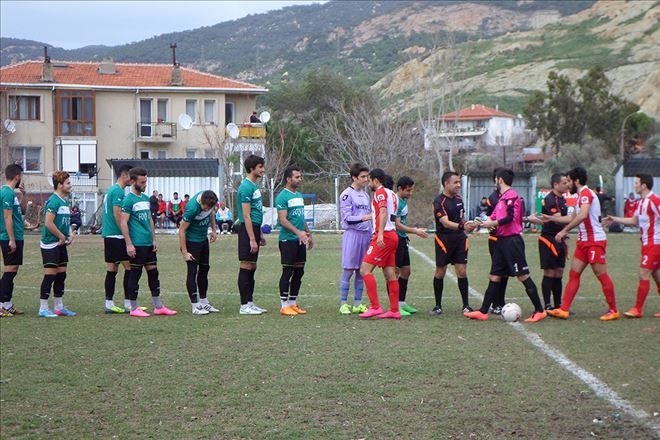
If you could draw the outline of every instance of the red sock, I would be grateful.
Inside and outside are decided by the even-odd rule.
[[[638,284],[636,304],[635,306],[637,310],[641,313],[643,308],[643,306],[650,289],[650,280],[646,280],[640,279]]]
[[[375,308],[380,308],[378,297],[377,286],[377,282],[375,278],[371,272],[363,276],[363,280],[366,287],[367,292],[370,302],[370,307]]]
[[[561,309],[565,311],[569,311],[572,303],[580,286],[580,273],[571,270],[569,273],[569,280],[566,286],[562,299]]]
[[[399,307],[398,303],[399,299],[399,284],[398,280],[388,280],[387,283],[389,297],[390,303],[390,311],[395,312],[399,312]]]
[[[612,281],[608,273],[606,272],[597,277],[600,283],[607,303],[610,309],[610,310],[617,311],[615,296],[615,289]]]

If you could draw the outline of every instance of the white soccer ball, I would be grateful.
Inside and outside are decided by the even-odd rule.
[[[515,322],[519,321],[522,312],[520,306],[514,303],[508,303],[503,306],[501,313],[502,318],[507,322]]]

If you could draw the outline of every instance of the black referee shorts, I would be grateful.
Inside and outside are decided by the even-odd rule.
[[[242,223],[237,226],[238,232],[238,253],[239,261],[257,263],[259,252],[259,247],[256,253],[250,253],[250,240],[244,223]],[[253,223],[252,225],[255,238],[258,246],[261,239],[261,225],[257,225]]]
[[[436,267],[443,267],[449,264],[467,264],[468,258],[468,240],[466,234],[435,234],[435,245]]]
[[[279,248],[281,256],[281,264],[284,266],[296,266],[303,265],[306,261],[306,246],[297,240],[284,240],[279,242]]]
[[[564,268],[566,261],[566,247],[564,243],[557,243],[552,236],[544,235],[539,235],[539,252],[541,269],[551,269]]]
[[[0,240],[0,246],[2,255],[2,259],[4,266],[19,266],[23,264],[24,244],[24,240],[16,240],[16,248],[13,253],[9,253],[9,240]]]
[[[490,274],[496,276],[514,276],[516,277],[529,274],[529,269],[525,255],[525,248],[523,238],[519,235],[506,237],[498,237],[494,245],[494,250],[491,267]]]

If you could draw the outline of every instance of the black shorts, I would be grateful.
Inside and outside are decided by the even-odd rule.
[[[410,266],[410,259],[409,248],[408,244],[410,239],[399,236],[399,239],[397,247],[395,259],[396,261],[396,267],[400,268]]]
[[[489,235],[488,240],[488,246],[489,252],[491,259],[491,261],[494,255],[494,249],[497,238]]]
[[[468,242],[466,234],[436,234],[435,239],[435,245],[436,267],[443,267],[449,264],[467,264],[468,258]]]
[[[210,248],[209,241],[207,240],[200,242],[193,242],[186,240],[186,246],[188,251],[199,265],[210,266]]]
[[[153,249],[152,245],[147,246],[135,246],[136,254],[134,258],[129,259],[131,267],[140,267],[148,265],[155,265],[157,262],[157,256]]]
[[[128,261],[130,258],[127,253],[126,248],[126,244],[125,239],[121,238],[116,238],[104,237],[104,254],[106,263],[112,263],[117,264],[124,261]]]
[[[51,268],[66,267],[68,262],[68,255],[67,246],[63,245],[48,249],[41,248],[42,259],[43,267],[47,268]]]
[[[526,260],[524,240],[520,235],[505,237],[499,237],[495,243],[490,273],[491,275],[500,276],[520,276],[529,274],[529,268]]]
[[[238,253],[239,261],[244,262],[251,262],[256,263],[258,259],[259,250],[258,248],[256,253],[250,253],[250,240],[246,230],[245,224],[243,223],[237,226],[238,232]],[[259,245],[261,238],[261,225],[257,225],[253,223],[252,226],[256,242]]]
[[[306,261],[306,246],[297,240],[285,240],[283,241],[279,241],[279,248],[281,256],[281,264],[284,266],[292,266],[303,265]]]
[[[566,247],[564,243],[557,243],[552,236],[541,235],[539,238],[539,249],[541,269],[549,269],[564,268],[566,260]]]
[[[9,240],[0,240],[0,245],[2,253],[2,258],[4,266],[19,266],[23,264],[24,242],[23,240],[16,240],[16,248],[14,252],[10,254],[9,251]]]

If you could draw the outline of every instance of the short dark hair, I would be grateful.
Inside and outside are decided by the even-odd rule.
[[[393,177],[387,174],[386,173],[383,177],[383,179],[381,182],[385,188],[392,190],[393,190],[394,182],[394,181]]]
[[[134,166],[132,166],[128,164],[122,164],[117,170],[117,176],[120,176],[125,173],[128,174],[133,167]]]
[[[56,191],[58,187],[58,185],[59,185],[63,184],[70,176],[68,172],[64,171],[54,171],[52,175],[53,186]]]
[[[210,190],[205,190],[201,195],[201,204],[205,206],[209,206],[214,207],[218,201],[218,198],[214,191]]]
[[[246,172],[249,173],[253,170],[259,165],[263,165],[266,163],[265,162],[264,158],[253,154],[249,155],[244,161],[244,167]]]
[[[289,166],[285,169],[284,173],[283,178],[284,176],[284,181],[286,181],[286,179],[290,178],[293,176],[293,172],[296,171],[300,172],[302,170],[298,167],[296,166]]]
[[[377,179],[382,185],[385,176],[386,174],[383,169],[377,168],[373,168],[369,173],[369,177],[372,179]]]
[[[184,197],[185,198],[189,198],[190,197],[189,194],[185,194]]]
[[[23,168],[20,165],[16,164],[9,164],[5,169],[5,178],[8,180],[12,180],[23,172]]]
[[[173,195],[177,195],[178,197],[178,192],[174,191],[176,192],[173,192]]]
[[[360,163],[355,163],[353,164],[352,164],[349,170],[350,176],[353,177],[358,177],[360,173],[369,171],[369,168],[364,165]]]
[[[654,180],[652,176],[648,174],[637,174],[635,177],[639,178],[641,184],[645,185],[650,191],[653,187]]]
[[[497,173],[498,175],[499,170],[503,169],[503,167],[498,167],[493,170],[493,179],[494,181],[497,177]]]
[[[579,180],[582,185],[586,185],[588,178],[586,169],[582,167],[576,167],[568,171],[567,175],[574,181],[579,179]]]
[[[506,185],[511,186],[513,182],[514,178],[514,174],[513,170],[505,168],[498,168],[496,171],[495,176],[496,178],[500,178],[503,180]]]
[[[139,177],[143,176],[147,176],[147,171],[145,168],[139,167],[133,167],[129,172],[129,176],[131,180],[135,180]]]
[[[453,176],[459,176],[459,174],[453,171],[447,171],[442,175],[441,180],[443,187],[449,179]]]
[[[398,179],[397,184],[397,189],[401,188],[402,189],[406,189],[410,187],[414,186],[415,183],[411,177],[407,176],[402,176]]]
[[[552,174],[550,181],[552,187],[555,184],[557,184],[561,182],[562,178],[566,176],[566,174],[561,172],[560,172]]]

